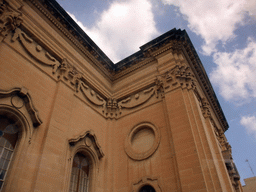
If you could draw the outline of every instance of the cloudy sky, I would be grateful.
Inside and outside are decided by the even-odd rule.
[[[189,35],[199,55],[212,83],[230,127],[226,135],[232,147],[233,157],[240,173],[242,184],[243,179],[254,176],[246,160],[247,158],[256,175],[256,0],[145,0],[58,0],[59,3],[104,52],[115,63],[139,50],[139,47],[160,35],[174,28],[178,28],[185,29]]]

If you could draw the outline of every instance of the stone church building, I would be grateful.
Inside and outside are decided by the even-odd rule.
[[[141,46],[139,51],[115,64],[103,52],[78,26],[55,0],[0,0],[0,183],[1,191],[12,192],[163,192],[242,192],[237,170],[231,156],[231,148],[224,134],[228,127],[227,122],[202,64],[185,30],[173,29],[153,40]]]

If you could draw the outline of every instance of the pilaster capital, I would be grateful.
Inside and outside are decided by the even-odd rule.
[[[195,84],[195,77],[189,66],[184,65],[180,64],[178,64],[174,66],[169,70],[162,75],[163,78],[165,83],[165,89],[169,89],[172,90],[177,88],[180,87],[183,89],[195,89],[196,85]]]

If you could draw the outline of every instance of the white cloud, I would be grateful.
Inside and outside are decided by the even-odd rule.
[[[80,26],[92,39],[106,54],[114,63],[133,53],[139,50],[139,47],[147,42],[159,34],[157,30],[155,25],[154,16],[152,10],[152,5],[149,0],[130,0],[128,1],[122,1],[120,2],[116,1],[111,4],[108,10],[104,11],[101,15],[101,18],[95,23],[94,27],[90,28],[86,27],[74,17],[74,15],[70,14],[72,17]]]
[[[218,86],[220,90],[220,94],[227,100],[233,100],[241,102],[246,100],[250,98],[256,97],[256,41],[250,38],[249,37],[247,46],[243,49],[238,49],[233,52],[229,53],[225,52],[219,52],[214,54],[214,61],[217,65],[210,75],[210,80],[211,78],[212,83]]]
[[[180,12],[184,15],[189,24],[189,28],[198,35],[199,35],[204,39],[205,43],[202,47],[204,54],[209,55],[216,51],[216,45],[220,42],[224,44],[228,41],[235,37],[235,31],[239,25],[243,25],[245,22],[245,17],[247,13],[252,16],[255,16],[256,10],[256,0],[223,0],[219,1],[213,0],[202,0],[198,1],[190,0],[161,0],[166,4],[173,5],[179,7]]]
[[[246,129],[248,133],[248,134],[252,134],[256,139],[256,117],[254,116],[243,116],[240,121],[241,125],[243,125]]]

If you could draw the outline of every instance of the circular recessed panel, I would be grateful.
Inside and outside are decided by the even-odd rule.
[[[151,128],[147,127],[142,127],[142,128],[137,131],[137,132],[132,135],[131,142],[131,146],[134,151],[134,152],[138,153],[142,153],[146,152],[151,149],[151,148],[153,145],[155,140],[155,136],[154,132]]]
[[[160,135],[158,130],[152,124],[148,123],[143,123],[133,128],[127,137],[125,143],[125,150],[128,156],[133,159],[136,160],[142,160],[147,158],[153,154],[156,150],[159,144],[160,140]]]

